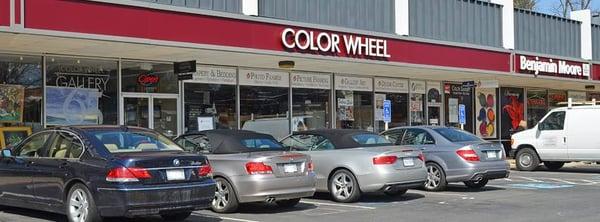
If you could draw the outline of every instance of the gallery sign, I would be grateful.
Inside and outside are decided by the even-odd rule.
[[[286,72],[271,71],[261,70],[252,70],[240,69],[239,72],[240,73],[239,80],[240,85],[258,86],[281,87],[289,87],[289,74]]]
[[[388,51],[388,44],[386,39],[377,38],[348,34],[341,34],[322,31],[323,32],[301,29],[285,28],[281,33],[281,41],[284,47],[291,50],[311,51],[318,53],[332,54],[337,55],[341,53],[352,56],[379,58],[390,58],[391,56]]]
[[[408,80],[404,79],[386,78],[375,78],[375,91],[378,92],[400,93],[408,93],[409,89],[409,87]]]
[[[335,89],[338,90],[359,91],[373,91],[373,79],[371,78],[361,77],[339,76],[335,76]]]
[[[293,88],[300,88],[321,89],[331,89],[331,76],[325,74],[303,73],[296,73],[296,72],[291,74],[291,84]]]
[[[235,85],[237,80],[237,73],[235,68],[218,67],[198,66],[196,72],[192,76],[193,82],[208,83],[213,84],[218,84]]]
[[[540,57],[536,56],[516,55],[515,58],[515,70],[520,73],[539,75],[553,76],[571,78],[585,79],[589,79],[591,72],[591,68],[589,63],[577,62],[558,59]]]

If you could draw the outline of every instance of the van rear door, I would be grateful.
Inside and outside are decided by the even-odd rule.
[[[575,108],[568,111],[567,126],[567,143],[570,159],[575,160],[600,160],[600,137],[597,132],[597,127],[600,126],[600,108]]]
[[[537,144],[536,148],[542,160],[564,160],[569,158],[568,153],[566,141],[567,141],[566,134],[565,125],[566,111],[553,111],[546,116],[538,125],[536,135]]]

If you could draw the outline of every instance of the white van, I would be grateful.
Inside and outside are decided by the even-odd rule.
[[[593,106],[581,106],[557,108],[550,111],[534,128],[517,133],[512,136],[511,153],[515,155],[516,165],[519,170],[532,171],[542,162],[548,169],[556,170],[562,167],[565,162],[578,161],[585,161],[600,162],[600,106]]]

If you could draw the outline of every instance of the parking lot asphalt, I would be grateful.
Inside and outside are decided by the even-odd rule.
[[[470,190],[461,184],[450,184],[447,191],[434,193],[417,190],[409,190],[407,194],[400,197],[391,197],[381,194],[364,195],[359,202],[346,204],[336,203],[330,200],[328,194],[319,194],[312,198],[303,199],[295,208],[282,209],[272,204],[253,204],[243,205],[237,214],[216,214],[207,210],[194,212],[187,221],[199,221],[282,222],[294,222],[299,221],[322,222],[341,221],[347,222],[384,221],[463,221],[467,222],[496,221],[526,222],[535,221],[598,221],[600,217],[600,210],[597,206],[600,198],[600,165],[585,165],[585,166],[567,167],[555,172],[546,171],[540,166],[540,171],[528,172],[512,171],[510,178],[491,181],[483,190]],[[65,216],[37,211],[3,207],[0,210],[0,222],[24,221],[29,222],[66,221]],[[131,219],[112,219],[106,221],[162,221],[157,217]]]

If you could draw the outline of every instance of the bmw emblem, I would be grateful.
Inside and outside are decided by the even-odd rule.
[[[178,159],[174,159],[173,162],[174,167],[175,166],[179,166],[180,164],[180,160]]]

